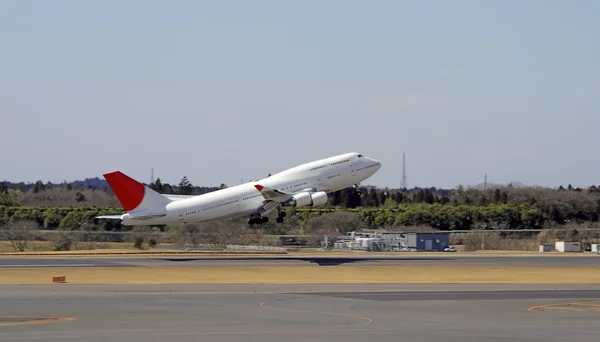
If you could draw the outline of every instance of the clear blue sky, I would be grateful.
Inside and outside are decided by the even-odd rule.
[[[151,1],[147,0],[55,1],[3,0],[0,5],[0,144],[2,151],[0,178],[12,181],[54,181],[83,179],[118,169],[140,180],[149,181],[151,167],[164,182],[177,183],[185,174],[194,185],[236,184],[312,160],[355,150],[382,161],[383,167],[367,184],[398,187],[401,179],[402,151],[407,153],[408,186],[454,187],[459,184],[480,184],[487,171],[489,183],[517,182],[550,186],[600,184],[600,162],[597,136],[600,126],[600,2],[591,0],[413,1],[316,1]]]

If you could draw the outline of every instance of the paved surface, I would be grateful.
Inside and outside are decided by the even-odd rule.
[[[135,261],[130,264],[124,260],[117,260],[94,258],[16,258],[12,259],[8,258],[0,258],[0,268],[57,268],[64,267],[72,268],[91,267],[135,267]]]
[[[389,285],[233,286],[93,286],[53,285],[49,286],[0,286],[0,313],[6,324],[0,324],[0,341],[126,341],[130,342],[179,341],[320,341],[412,341],[416,342],[449,341],[577,341],[596,342],[600,335],[600,312],[593,310],[600,307],[600,289],[590,286],[416,285]],[[34,321],[43,317],[56,317],[74,320]]]
[[[373,266],[424,265],[440,266],[445,265],[455,265],[524,266],[600,266],[600,255],[592,254],[573,256],[461,256],[457,255],[439,256],[419,256],[417,252],[411,255],[393,256],[359,256],[355,257],[341,256],[281,256],[237,257],[116,257],[101,257],[97,258],[89,257],[50,257],[0,258],[0,268],[28,268],[51,267],[240,267],[255,266],[264,267],[315,266],[319,265],[326,266]]]

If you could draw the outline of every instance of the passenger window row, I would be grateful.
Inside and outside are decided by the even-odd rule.
[[[208,207],[201,209],[204,211],[228,205],[238,202],[238,200],[233,200],[228,202],[227,202],[216,205],[210,206],[212,207]]]
[[[344,160],[339,162],[333,163],[332,162],[331,166],[337,165],[343,163],[349,162],[349,160]]]
[[[281,188],[279,189],[283,191],[284,190],[298,187],[303,185],[307,185],[307,182],[302,182],[304,183],[295,184],[295,185]]]
[[[323,165],[321,166],[315,167],[310,169],[310,171],[315,171],[313,170],[321,169],[327,166],[328,165]]]

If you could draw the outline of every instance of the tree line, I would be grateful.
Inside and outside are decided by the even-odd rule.
[[[491,204],[486,206],[452,205],[418,203],[398,205],[392,208],[289,208],[286,220],[301,226],[311,219],[323,215],[340,212],[345,212],[354,214],[366,228],[382,228],[426,226],[442,230],[501,229],[540,229],[559,224],[550,220],[546,214],[540,209],[530,205],[500,204]],[[101,215],[114,215],[124,213],[121,208],[74,207],[70,208],[44,207],[12,207],[0,206],[0,226],[16,221],[34,221],[43,229],[58,229],[75,230],[85,223],[97,225],[101,230],[110,231],[120,231],[127,228],[122,227],[118,220],[98,220],[94,217]]]
[[[600,216],[600,187],[575,188],[570,185],[553,189],[510,184],[473,187],[460,186],[453,190],[430,188],[395,189],[367,187],[349,188],[330,194],[328,206],[320,208],[288,208],[289,213],[299,224],[319,215],[342,211],[354,213],[367,228],[388,228],[396,226],[427,226],[445,230],[496,229],[538,229],[571,223],[596,224]],[[69,184],[59,187],[38,182],[24,191],[12,188],[4,182],[0,182],[0,225],[16,220],[33,220],[45,229],[73,229],[84,222],[92,222],[94,216],[105,214],[119,214],[123,212],[118,201],[110,189],[95,188],[91,185],[75,187]],[[148,186],[162,193],[185,194],[200,194],[227,188],[225,184],[212,187],[193,186],[185,176],[177,185],[164,184],[158,179]],[[104,230],[121,230],[118,222],[108,220],[97,223]]]

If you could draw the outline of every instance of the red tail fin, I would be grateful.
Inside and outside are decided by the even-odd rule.
[[[103,175],[120,202],[126,211],[130,211],[138,207],[144,198],[145,190],[145,186],[137,181],[131,178],[119,171],[108,173]]]

